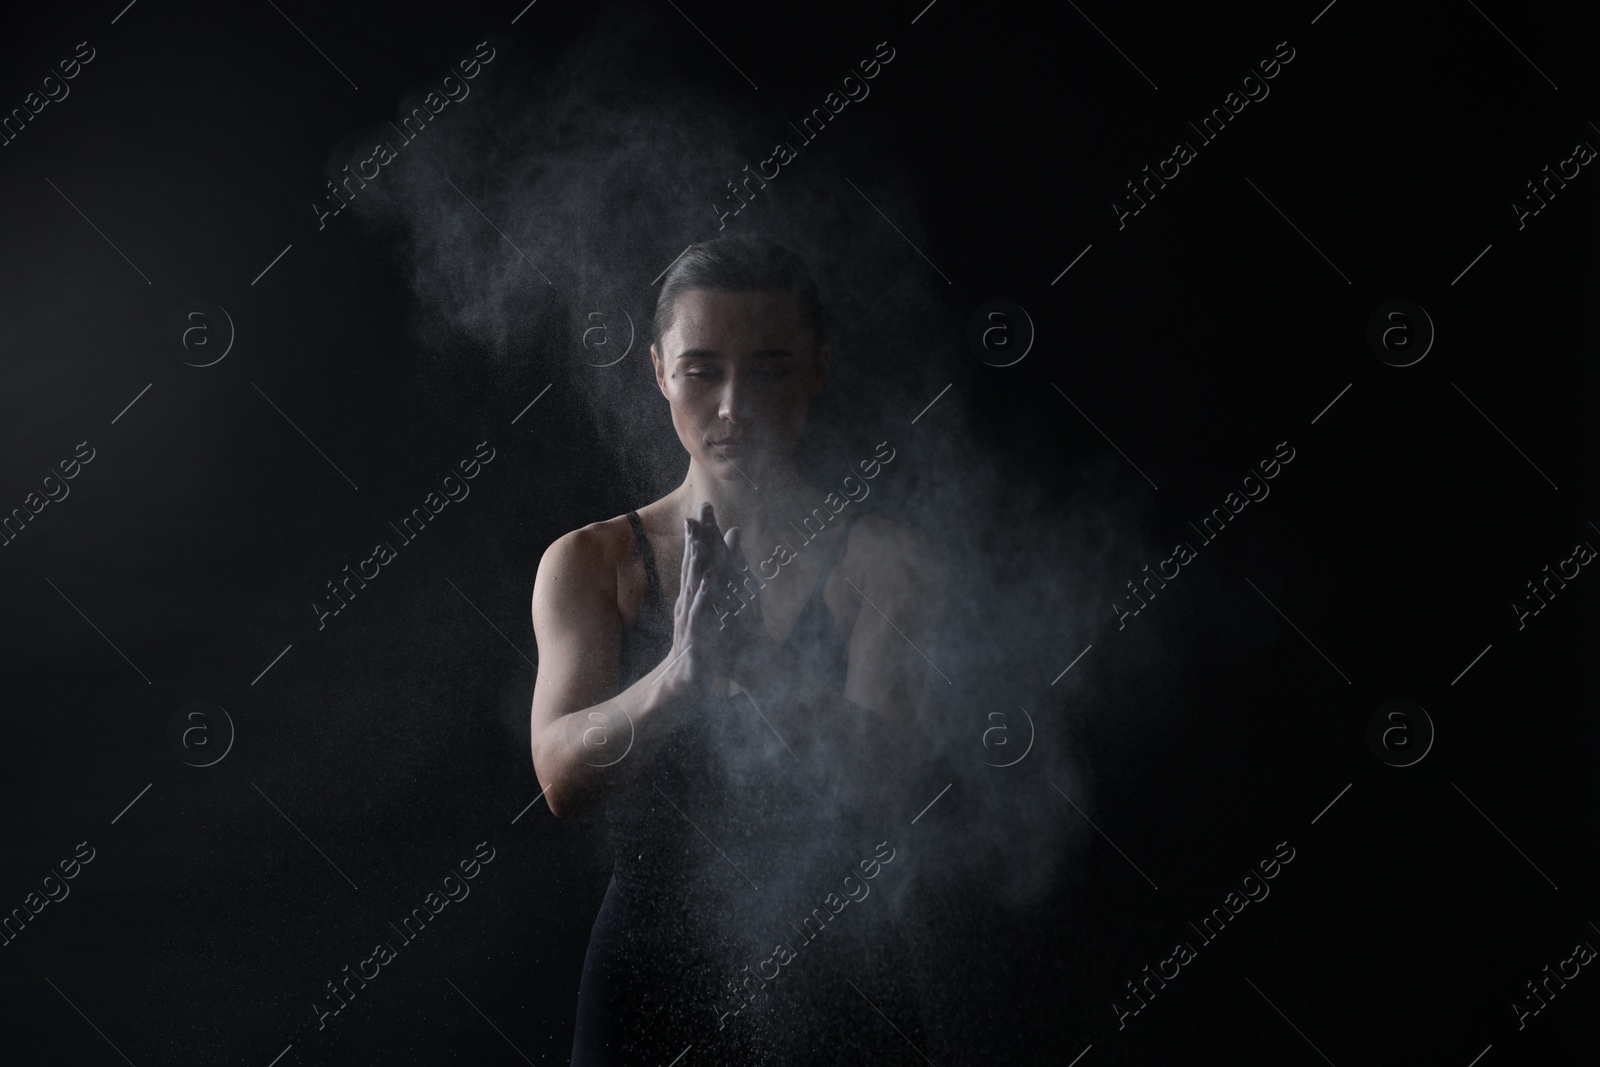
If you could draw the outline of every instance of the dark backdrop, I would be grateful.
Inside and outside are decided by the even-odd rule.
[[[1595,890],[1594,588],[1587,567],[1518,626],[1524,584],[1600,538],[1593,466],[1597,179],[1586,165],[1519,228],[1513,200],[1596,130],[1593,16],[1515,5],[1064,5],[618,5],[566,3],[326,8],[114,2],[8,14],[0,104],[12,109],[85,39],[95,56],[0,154],[4,216],[0,508],[20,507],[84,441],[94,457],[0,552],[6,630],[2,910],[18,908],[83,841],[94,857],[0,952],[4,1044],[31,1063],[562,1062],[568,1053],[581,952],[606,874],[598,820],[554,821],[537,797],[526,727],[535,653],[526,607],[540,553],[561,532],[639,504],[671,483],[629,481],[579,405],[540,391],[583,354],[578,338],[545,322],[510,355],[437,324],[422,332],[403,233],[383,220],[335,219],[320,233],[311,209],[339,147],[487,38],[498,54],[462,111],[532,83],[570,47],[636,23],[653,27],[647,78],[781,123],[811,106],[880,39],[897,48],[895,63],[817,149],[865,190],[881,175],[922,220],[910,235],[861,231],[938,310],[910,377],[936,406],[894,433],[936,439],[1002,469],[1015,514],[959,517],[1023,584],[1049,585],[1075,546],[1049,533],[1114,513],[1119,540],[1079,601],[969,608],[955,637],[982,663],[987,611],[1053,649],[1018,686],[1087,791],[1071,806],[1043,771],[991,777],[987,807],[1065,826],[1044,892],[989,894],[969,871],[947,920],[947,982],[971,1008],[925,1054],[930,1061],[1141,1063],[1223,1057],[1275,1063],[1533,1063],[1594,1046],[1598,980],[1581,971],[1539,1013],[1523,984],[1600,937]],[[319,1033],[309,1004],[483,840],[496,851],[471,892]],[[1122,629],[1111,602],[1283,440],[1296,451],[1271,490]],[[471,488],[320,632],[309,603],[485,440],[495,452]],[[1111,202],[1282,40],[1295,51],[1270,88],[1120,229]],[[1367,340],[1368,318],[1392,299],[1423,307],[1437,337],[1420,363],[1391,367]],[[633,317],[649,313],[651,275],[717,226],[697,200],[629,268]],[[1016,364],[968,344],[967,318],[996,298],[1026,308],[1035,341]],[[1191,928],[1282,841],[1295,857],[1212,945]],[[197,300],[226,309],[235,344],[211,367],[228,327],[207,311],[212,349],[174,345],[170,323]],[[1135,1016],[1126,986],[1185,939],[1199,954]],[[970,816],[961,787],[909,832],[936,835]],[[1415,710],[1375,747],[1368,723],[1395,698]],[[980,704],[961,758],[984,762]],[[1431,330],[1414,312],[1402,323],[1416,346]]]

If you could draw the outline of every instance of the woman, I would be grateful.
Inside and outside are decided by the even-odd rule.
[[[937,561],[921,538],[807,482],[796,471],[795,454],[810,400],[823,389],[831,354],[817,288],[799,257],[775,244],[723,237],[691,248],[672,266],[658,297],[650,349],[656,381],[689,464],[682,484],[652,504],[560,536],[541,559],[531,605],[540,661],[531,714],[533,763],[551,812],[562,818],[604,802],[617,859],[584,963],[573,1064],[666,1062],[690,1047],[722,1051],[697,1062],[791,1062],[885,1038],[897,1044],[916,1024],[884,1006],[903,994],[884,966],[864,954],[860,937],[890,911],[884,902],[843,913],[838,885],[861,902],[895,852],[886,815],[904,808],[911,773],[925,753],[917,724],[933,671],[918,650],[931,648],[941,608]],[[826,920],[830,944],[807,949]]]

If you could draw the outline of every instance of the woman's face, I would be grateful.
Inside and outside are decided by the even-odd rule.
[[[670,402],[675,430],[685,449],[706,469],[728,480],[754,477],[755,471],[790,464],[805,422],[809,402],[823,387],[829,353],[827,345],[814,351],[812,331],[804,324],[795,295],[783,290],[739,292],[693,289],[680,294],[675,304],[672,326],[651,350],[658,387]]]

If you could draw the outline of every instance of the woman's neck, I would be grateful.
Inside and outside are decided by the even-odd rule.
[[[720,479],[692,459],[685,480],[674,492],[673,510],[677,513],[676,525],[681,529],[681,517],[699,518],[701,505],[709,501],[714,508],[717,524],[724,533],[731,527],[740,527],[741,542],[750,552],[770,541],[775,531],[786,528],[784,520],[793,513],[806,512],[815,501],[809,501],[811,488],[791,465],[759,471],[747,469],[748,478],[736,475],[732,480]]]

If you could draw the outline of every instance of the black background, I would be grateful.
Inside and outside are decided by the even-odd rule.
[[[484,40],[529,68],[632,18],[659,23],[655,77],[729,100],[756,93],[717,47],[760,83],[756,105],[774,123],[806,109],[879,39],[898,49],[894,68],[824,149],[869,181],[878,165],[912,175],[923,228],[903,264],[959,325],[921,359],[952,390],[902,435],[939,434],[942,409],[965,411],[972,450],[996,457],[1048,525],[1114,500],[1157,545],[1171,542],[1285,439],[1297,450],[1271,495],[1213,547],[1124,631],[1102,606],[1091,635],[1037,666],[1037,715],[1080,718],[1071,741],[1092,782],[1095,832],[1076,836],[1051,894],[1014,908],[969,889],[967,917],[950,925],[949,979],[975,1006],[959,1038],[922,1050],[932,1062],[1106,1062],[1448,1063],[1535,1063],[1594,1047],[1598,979],[1586,970],[1520,1031],[1510,1001],[1582,939],[1597,944],[1592,583],[1587,569],[1521,631],[1509,602],[1580,541],[1600,542],[1592,462],[1596,196],[1589,166],[1520,231],[1510,201],[1581,139],[1595,145],[1594,16],[1506,4],[1121,7],[962,4],[606,7],[541,0],[511,25],[520,4],[326,9],[138,2],[8,14],[0,104],[9,110],[85,38],[98,55],[0,156],[4,211],[3,509],[11,509],[84,439],[96,458],[1,554],[7,722],[1,908],[10,910],[85,838],[97,857],[0,955],[5,1044],[35,1063],[273,1063],[317,1063],[562,1062],[569,1053],[578,968],[604,876],[590,820],[556,822],[536,797],[525,722],[535,654],[526,606],[540,552],[561,532],[639,504],[610,477],[556,391],[511,425],[548,380],[536,350],[509,364],[421,349],[404,326],[411,293],[380,228],[314,226],[329,151]],[[472,893],[325,1032],[310,1026],[309,1000],[484,839],[498,849]],[[303,604],[486,438],[498,452],[464,501],[321,634]],[[1282,40],[1297,52],[1258,102],[1120,231],[1108,201]],[[1297,850],[1271,889],[1121,1031],[1111,1003],[1281,840]],[[969,352],[959,323],[997,297],[1027,308],[1038,338],[1021,364],[996,369]],[[165,338],[170,315],[193,298],[227,307],[238,347],[215,368],[186,367]],[[239,735],[225,762],[193,769],[168,748],[168,718],[189,699],[225,706]],[[1426,307],[1438,338],[1420,364],[1386,366],[1364,339],[1369,314],[1393,298]],[[1390,768],[1367,745],[1368,717],[1396,697],[1426,707],[1438,736],[1421,763]],[[1007,803],[1083,823],[1042,777],[1018,771]],[[714,227],[709,214],[637,268],[641,282]],[[957,788],[914,831],[931,835],[964,816]],[[1058,560],[1040,550],[1015,564],[1045,574]]]

